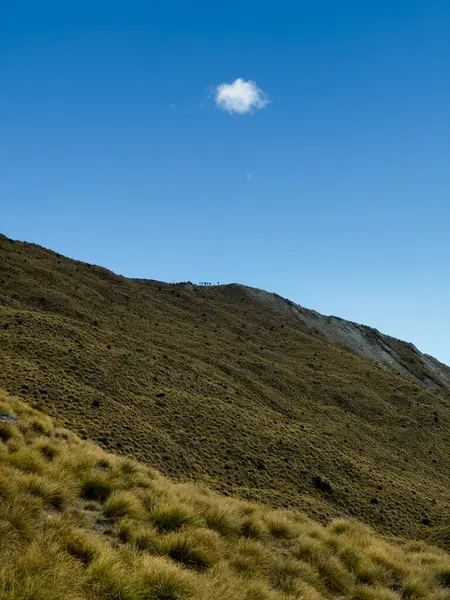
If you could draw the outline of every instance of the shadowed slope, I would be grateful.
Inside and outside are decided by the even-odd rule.
[[[316,518],[325,519],[352,514],[384,531],[415,537],[427,537],[430,527],[444,527],[449,510],[450,468],[450,407],[448,394],[429,389],[333,343],[294,316],[275,312],[239,285],[207,288],[125,279],[101,268],[73,261],[39,247],[1,238],[0,287],[0,384],[37,404],[85,437],[91,438],[107,449],[134,456],[175,477],[201,479],[219,490],[278,506],[297,507]],[[319,473],[329,478],[334,490],[330,495],[317,490],[311,480]]]

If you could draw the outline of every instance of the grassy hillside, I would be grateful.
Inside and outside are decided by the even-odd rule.
[[[39,247],[0,238],[0,385],[55,417],[82,437],[90,438],[109,451],[134,457],[177,479],[201,481],[222,492],[277,507],[296,508],[325,523],[334,518],[355,516],[383,532],[424,539],[432,530],[446,532],[450,510],[450,397],[426,388],[330,342],[323,335],[258,303],[240,285],[206,288],[130,280],[100,268],[74,261]],[[315,475],[323,475],[331,481],[333,493],[322,492],[312,483]]]
[[[409,599],[448,600],[450,596],[450,554],[421,542],[403,542],[383,539],[360,524],[337,520],[324,527],[298,512],[268,509],[258,504],[229,499],[194,484],[174,484],[147,466],[107,453],[56,424],[48,417],[0,390],[0,415],[16,418],[16,423],[0,421],[0,597],[4,600],[213,600],[326,600],[390,600]]]

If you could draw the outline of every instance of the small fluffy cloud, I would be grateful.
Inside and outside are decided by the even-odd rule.
[[[221,109],[231,113],[245,114],[257,109],[263,109],[269,102],[267,95],[252,81],[245,81],[241,78],[237,78],[233,83],[229,84],[223,83],[218,86],[215,91],[215,97],[216,105]]]

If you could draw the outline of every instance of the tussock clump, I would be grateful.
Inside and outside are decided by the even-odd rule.
[[[83,499],[88,500],[102,502],[106,502],[113,490],[112,483],[100,474],[96,475],[92,475],[85,480],[82,484],[80,494]]]
[[[44,459],[51,461],[56,457],[59,452],[58,445],[49,441],[45,438],[41,438],[36,441],[32,446],[37,449]]]
[[[271,569],[275,556],[267,546],[259,542],[247,539],[241,539],[232,545],[232,550],[229,555],[229,563],[238,574],[247,577],[267,576]]]
[[[15,498],[3,499],[0,503],[0,529],[2,544],[2,550],[4,553],[8,546],[19,547],[21,544],[30,542],[39,528],[38,523],[38,519],[41,513],[39,504],[33,498],[25,497],[23,502],[18,503]]]
[[[212,563],[212,557],[207,548],[203,548],[198,542],[195,536],[191,533],[185,532],[170,534],[162,540],[159,549],[161,553],[165,554],[174,561],[179,563],[188,568],[200,571],[206,570]]]
[[[378,587],[375,588],[370,586],[364,585],[358,586],[350,597],[351,600],[399,600],[400,596],[393,591],[386,588],[382,589]]]
[[[185,600],[192,597],[197,587],[195,578],[182,569],[161,558],[155,557],[145,557],[142,561],[141,565],[142,579],[140,599],[145,600]]]
[[[50,532],[43,532],[38,538],[23,546],[21,553],[14,553],[14,561],[3,559],[0,569],[0,595],[3,600],[44,600],[79,599],[83,598],[85,577],[83,564],[79,561],[73,559],[69,554],[62,551],[55,535]]]
[[[53,426],[49,418],[42,415],[43,416],[34,416],[24,422],[29,426],[29,433],[34,434],[50,436],[52,432]]]
[[[121,490],[111,492],[104,505],[103,514],[108,519],[118,519],[124,517],[129,517],[137,519],[143,518],[145,514],[144,509],[140,501],[133,493]]]
[[[161,540],[161,535],[156,529],[144,523],[136,522],[135,520],[127,519],[122,519],[117,526],[117,535],[120,541],[124,543],[128,543],[134,546],[139,551],[145,551],[156,555],[159,551]]]
[[[139,581],[136,576],[137,567],[129,565],[111,548],[106,547],[104,551],[89,564],[85,574],[85,584],[87,588],[92,590],[95,598],[117,598],[129,600],[133,598],[138,598],[139,586]]]
[[[240,531],[241,524],[238,519],[237,515],[233,514],[226,506],[219,505],[211,507],[205,510],[204,519],[207,526],[224,536],[231,536],[236,534]]]
[[[74,483],[64,480],[50,479],[44,476],[32,475],[23,479],[23,485],[24,489],[30,492],[34,496],[42,499],[44,506],[50,506],[60,511],[73,497],[75,488]]]
[[[7,422],[1,422],[0,420],[0,442],[4,442],[3,443],[7,442],[12,438],[17,435],[17,427],[11,423]]]
[[[22,447],[10,455],[8,461],[9,465],[10,465],[25,473],[30,473],[43,474],[45,467],[45,463],[41,456],[30,447]]]
[[[288,519],[284,513],[273,511],[275,512],[270,513],[265,517],[265,521],[269,530],[270,534],[275,538],[283,539],[287,539],[292,538],[295,534],[295,525],[292,521]]]
[[[65,551],[71,556],[86,566],[92,563],[95,559],[100,557],[105,552],[105,546],[101,539],[91,532],[74,527],[68,523],[66,526],[63,521],[58,529],[60,536],[59,543],[63,551]]]
[[[243,518],[240,529],[240,535],[241,535],[247,538],[258,540],[262,540],[266,538],[268,533],[269,529],[267,525],[260,514],[253,514]]]
[[[134,475],[138,473],[140,471],[139,466],[136,462],[129,458],[125,458],[121,463],[120,465],[121,471],[125,474],[130,475]]]
[[[187,525],[193,518],[189,510],[188,510],[182,506],[172,503],[167,503],[156,506],[149,515],[150,523],[160,532],[170,532],[179,530],[185,525]]]

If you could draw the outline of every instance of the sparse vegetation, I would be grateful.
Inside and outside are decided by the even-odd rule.
[[[413,599],[444,600],[450,598],[450,555],[423,542],[406,542],[400,539],[385,539],[358,522],[335,520],[325,527],[294,511],[274,510],[257,504],[224,497],[202,486],[172,482],[142,464],[110,454],[46,419],[46,438],[32,425],[45,417],[15,398],[0,391],[1,408],[19,420],[0,442],[0,596],[3,600],[287,600],[296,598],[306,600],[390,600]],[[95,500],[86,500],[86,488],[97,490],[97,485],[109,493],[94,494]],[[48,502],[51,497],[59,497],[58,503]],[[50,447],[51,461],[45,458]]]

